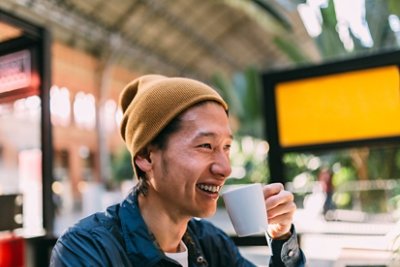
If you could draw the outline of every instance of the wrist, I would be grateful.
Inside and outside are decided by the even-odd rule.
[[[273,237],[273,240],[288,240],[292,235],[291,231],[288,232],[282,235],[276,236],[278,237]]]

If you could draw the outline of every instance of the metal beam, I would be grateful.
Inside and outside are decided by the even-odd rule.
[[[119,35],[120,41],[120,53],[127,57],[132,57],[132,61],[140,62],[139,68],[149,71],[155,72],[156,71],[168,74],[177,73],[187,76],[195,77],[204,80],[208,79],[207,75],[196,70],[181,66],[178,62],[173,62],[162,54],[148,47],[144,47],[137,41],[128,39],[121,34],[109,28],[105,25],[80,11],[75,8],[72,4],[65,0],[31,0],[25,1],[21,0],[14,3],[29,10],[34,13],[39,17],[43,18],[43,14],[46,14],[46,19],[49,23],[67,31],[68,33],[84,40],[93,48],[92,53],[96,54],[96,49],[113,49],[110,45],[112,36]]]
[[[166,21],[178,29],[191,39],[196,43],[205,48],[205,50],[215,58],[225,63],[229,66],[234,69],[241,69],[242,67],[240,63],[236,62],[232,56],[227,54],[221,47],[207,40],[197,33],[195,29],[191,28],[186,24],[178,17],[174,15],[170,12],[166,6],[161,3],[163,1],[153,0],[139,0],[144,4],[151,8],[152,11],[166,19]]]

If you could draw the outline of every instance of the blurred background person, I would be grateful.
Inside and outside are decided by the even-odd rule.
[[[329,167],[322,167],[318,175],[318,180],[320,183],[320,185],[325,196],[325,198],[322,212],[326,219],[332,219],[330,212],[331,211],[335,209],[335,205],[333,200],[334,186],[332,182],[333,177],[333,173]]]

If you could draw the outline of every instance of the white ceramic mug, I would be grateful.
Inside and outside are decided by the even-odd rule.
[[[226,209],[228,213],[234,228],[238,236],[247,236],[266,232],[268,225],[267,214],[262,186],[259,182],[252,184],[239,186],[227,191],[222,194]]]

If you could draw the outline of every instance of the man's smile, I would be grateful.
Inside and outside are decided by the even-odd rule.
[[[196,186],[203,191],[204,191],[208,193],[218,193],[221,188],[221,186],[214,185],[208,184],[197,184]]]

